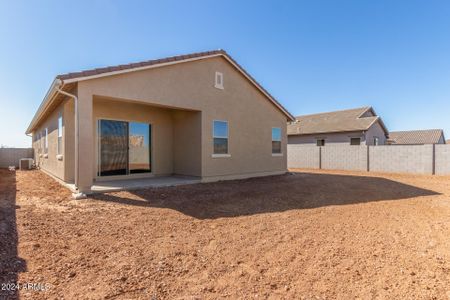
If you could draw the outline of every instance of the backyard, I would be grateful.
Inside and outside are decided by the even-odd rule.
[[[0,170],[0,284],[0,298],[70,299],[133,298],[152,299],[242,298],[275,299],[283,298],[312,299],[391,298],[450,299],[450,177],[437,176],[397,175],[357,172],[293,170],[291,174],[271,177],[96,195],[86,200],[71,200],[69,191],[41,172]],[[21,283],[44,284],[41,290],[20,286],[16,292],[7,283]]]

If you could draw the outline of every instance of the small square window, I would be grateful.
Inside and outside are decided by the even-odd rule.
[[[361,139],[359,138],[351,138],[350,141],[350,145],[360,145],[361,143]]]
[[[215,88],[222,89],[224,89],[223,82],[223,74],[220,72],[216,72],[215,75]]]
[[[317,141],[316,145],[319,146],[325,146],[325,139],[317,139]]]

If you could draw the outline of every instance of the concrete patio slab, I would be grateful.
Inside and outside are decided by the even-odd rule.
[[[121,180],[101,181],[97,181],[91,188],[92,193],[102,193],[125,190],[141,189],[146,188],[152,188],[173,186],[193,184],[201,182],[201,179],[197,177],[175,176],[163,176],[159,177],[149,178],[129,179]]]

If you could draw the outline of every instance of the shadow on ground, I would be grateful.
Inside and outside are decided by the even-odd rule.
[[[379,177],[308,173],[293,173],[284,175],[223,182],[164,188],[140,190],[126,192],[94,195],[93,199],[127,205],[150,207],[169,208],[199,219],[209,219],[241,216],[272,212],[278,212],[295,209],[307,209],[333,205],[345,205],[381,201],[388,201],[424,196],[438,195],[439,193]]]
[[[18,273],[26,271],[26,262],[22,259],[18,257],[18,237],[16,221],[16,210],[18,207],[16,204],[16,173],[5,169],[0,169],[0,284],[2,285],[0,288],[0,299],[19,299],[19,292],[12,286],[8,286],[8,284],[16,284],[18,281]]]

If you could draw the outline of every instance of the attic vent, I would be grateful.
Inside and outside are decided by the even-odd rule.
[[[216,72],[215,75],[215,88],[222,89],[224,89],[223,82],[223,74],[220,72]]]

